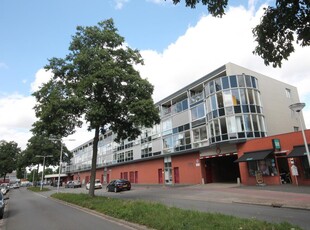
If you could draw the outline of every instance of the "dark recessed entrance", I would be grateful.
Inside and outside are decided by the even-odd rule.
[[[230,155],[226,156],[221,155],[223,156],[218,156],[207,158],[205,160],[206,178],[205,183],[236,183],[238,176],[240,179],[239,164],[233,162],[239,157],[236,155]]]

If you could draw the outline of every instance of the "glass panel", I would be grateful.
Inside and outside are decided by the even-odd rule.
[[[254,102],[253,91],[252,89],[248,89],[249,103],[250,104],[252,104],[253,106]]]
[[[240,89],[241,101],[241,102],[243,105],[248,104],[247,96],[246,93],[246,89]]]
[[[256,84],[256,80],[252,75],[251,78],[253,88],[257,88]]]
[[[266,128],[264,118],[263,116],[259,116],[260,127],[262,132],[266,132]]]
[[[225,107],[231,106],[233,105],[232,96],[230,90],[225,90],[224,92],[223,90],[223,95],[224,103]]]
[[[226,134],[227,133],[227,129],[226,120],[225,118],[221,118],[220,121],[221,128],[221,132],[222,134]]]
[[[200,127],[200,139],[203,140],[207,139],[207,132],[206,127],[202,127],[201,129]]]
[[[217,95],[218,108],[220,108],[224,107],[223,96],[222,97],[222,92],[219,92],[215,95]]]
[[[172,136],[170,136],[163,139],[163,148],[165,149],[170,148],[174,147],[173,146]]]
[[[213,122],[211,122],[209,126],[210,127],[210,131],[211,137],[214,137],[214,129]]]
[[[251,84],[251,80],[250,76],[246,75],[245,78],[246,82],[246,86],[249,87],[253,86]]]
[[[220,91],[222,89],[221,84],[221,79],[219,78],[215,80],[215,87],[216,91]]]
[[[217,108],[216,101],[216,97],[217,96],[213,95],[212,94],[211,99],[212,110],[216,110]]]
[[[182,101],[182,109],[184,110],[188,109],[188,100],[186,99]]]
[[[208,97],[206,100],[206,111],[207,109],[206,113],[207,113],[211,112],[211,97]]]
[[[214,81],[211,81],[210,83],[209,81],[210,93],[211,94],[215,92],[214,87]]]
[[[242,116],[236,116],[236,120],[237,132],[244,132],[244,125],[243,121]]]
[[[253,125],[254,131],[259,131],[258,123],[257,118],[257,116],[256,115],[252,115]]]
[[[252,131],[251,120],[250,115],[244,115],[244,119],[245,131]]]
[[[215,122],[214,123],[215,135],[218,136],[220,135],[219,120],[217,119],[213,121]]]
[[[230,115],[234,114],[233,107],[227,107],[226,109],[225,107],[226,113],[226,115]]]
[[[237,131],[236,120],[234,116],[231,116],[226,118],[227,120],[227,129],[228,133],[236,133]]]
[[[239,90],[237,89],[233,89],[231,90],[232,94],[232,97],[233,105],[240,105],[240,103]]]
[[[260,94],[259,91],[255,90],[254,91],[255,101],[256,105],[261,106]]]
[[[209,84],[206,84],[205,89],[206,96],[208,96],[210,93],[210,89]]]
[[[225,89],[229,88],[229,84],[228,77],[222,77],[222,88]]]
[[[236,76],[230,76],[230,80],[231,88],[237,87],[237,81]]]
[[[239,87],[245,87],[244,76],[243,75],[239,75],[237,76],[238,80],[238,83]]]
[[[201,118],[205,116],[205,112],[204,105],[203,103],[201,104],[196,107],[197,109],[197,114],[198,118]]]

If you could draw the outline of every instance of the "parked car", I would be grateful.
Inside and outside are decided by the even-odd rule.
[[[128,180],[122,179],[116,179],[118,180],[113,180],[107,185],[106,189],[109,193],[110,191],[114,192],[117,192],[125,190],[130,190],[131,188],[131,184]]]
[[[99,179],[95,179],[95,183],[94,188],[97,189],[101,189],[102,187],[102,185]],[[86,189],[89,190],[90,186],[90,182],[89,181],[86,185]]]
[[[68,181],[65,186],[65,188],[80,188],[81,186],[81,185],[80,181],[74,180],[76,181]]]
[[[13,189],[17,189],[21,187],[20,186],[18,182],[16,184],[15,182],[12,186]]]
[[[0,192],[0,219],[2,219],[4,214],[5,202],[4,201],[10,198],[6,197],[4,197],[4,195]]]
[[[0,192],[4,195],[8,194],[6,193],[9,192],[9,190],[10,190],[8,185],[3,183],[3,184],[0,185]]]

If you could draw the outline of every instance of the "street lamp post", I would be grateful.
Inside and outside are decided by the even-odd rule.
[[[58,176],[57,187],[57,193],[59,193],[60,181],[60,176],[62,164],[63,147],[63,144],[62,139],[54,138],[49,138],[49,140],[56,141],[60,141],[61,145],[60,157],[59,164]],[[69,141],[74,141],[74,139],[69,139]]]
[[[48,157],[54,157],[51,155],[45,155],[47,156],[43,155],[36,155],[36,157],[43,157],[43,168],[42,172],[41,185],[40,190],[44,189],[43,188],[43,181],[44,177],[45,163],[45,158]]]
[[[305,103],[296,103],[289,106],[289,108],[293,111],[298,113],[299,121],[301,128],[303,139],[305,147],[307,157],[309,166],[310,166],[310,157],[308,145],[305,134],[303,125],[300,112],[301,112],[304,107],[305,107]]]

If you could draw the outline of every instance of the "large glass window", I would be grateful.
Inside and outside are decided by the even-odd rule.
[[[181,112],[187,109],[188,109],[188,102],[187,98],[174,104],[174,112],[177,113]]]
[[[234,89],[230,91],[232,92],[232,97],[233,105],[240,105],[240,101],[239,90],[238,89]]]
[[[225,107],[232,106],[233,104],[231,92],[230,90],[225,90],[224,92],[223,90],[223,95],[224,103]]]
[[[245,76],[246,84],[247,87],[252,87],[251,82],[251,77],[247,75]]]
[[[172,132],[172,123],[171,119],[168,119],[162,122],[163,130],[163,135],[171,134]]]
[[[228,77],[222,77],[222,88],[224,89],[228,89],[229,88],[229,84]]]
[[[192,121],[199,119],[205,116],[205,112],[204,103],[202,103],[200,104],[195,107],[191,109]]]
[[[216,91],[218,91],[222,90],[221,81],[221,79],[219,78],[215,80],[215,87]]]
[[[207,131],[205,126],[198,128],[193,130],[193,138],[194,138],[193,142],[197,142],[207,139]]]
[[[210,94],[214,93],[215,92],[214,85],[214,81],[210,81],[209,84],[210,90]]]
[[[216,96],[217,95],[218,108],[220,108],[224,107],[223,97],[222,92],[217,92]]]
[[[173,141],[172,136],[168,136],[164,138],[163,139],[163,147],[164,149],[168,149],[173,148]]]
[[[248,168],[250,177],[251,176],[255,176],[257,172],[261,172],[263,176],[279,175],[278,174],[275,164],[275,159],[273,158],[268,158],[264,160],[254,161],[252,161],[248,162]]]
[[[238,83],[239,87],[245,87],[244,76],[243,75],[239,75],[237,76],[238,80]]]
[[[237,81],[236,76],[230,76],[230,80],[231,88],[233,88],[237,87]]]

